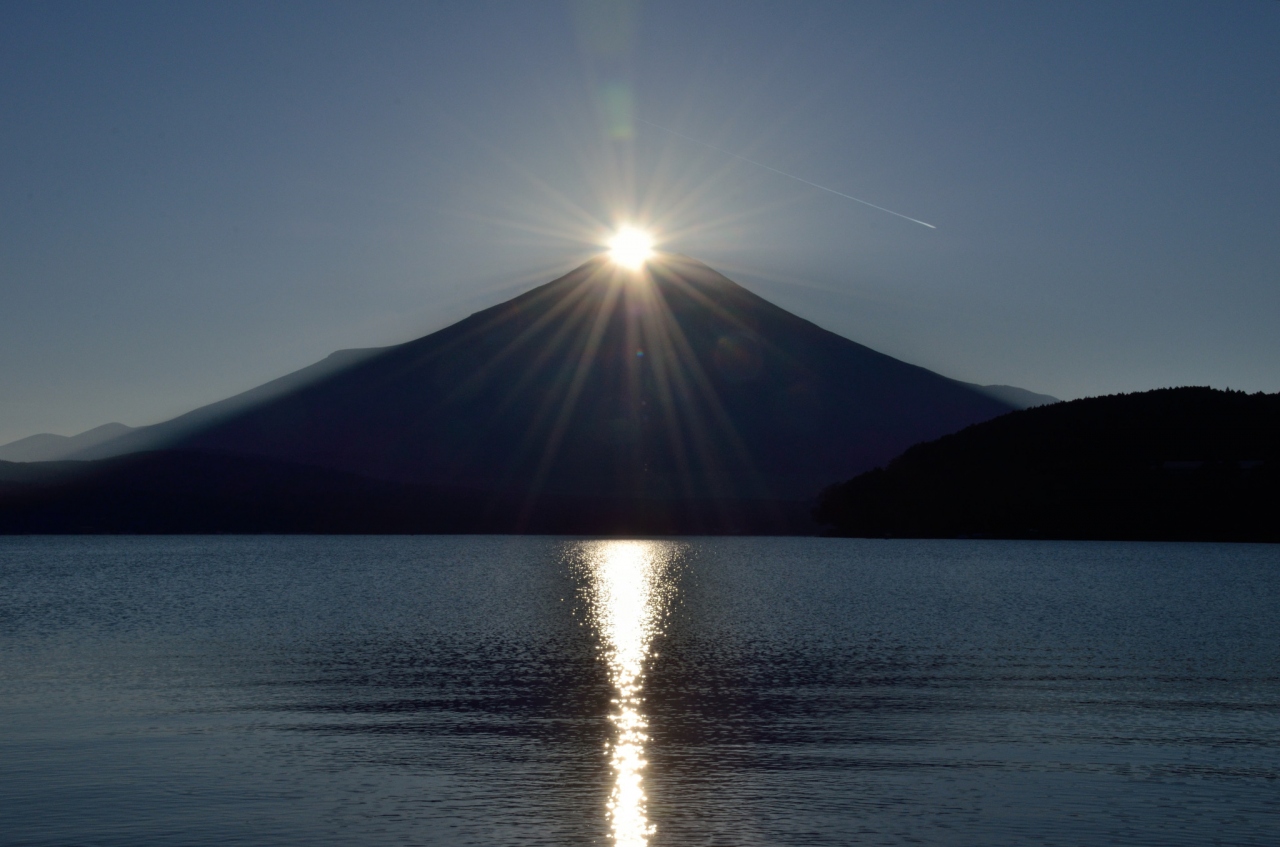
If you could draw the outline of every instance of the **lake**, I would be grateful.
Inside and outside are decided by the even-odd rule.
[[[1274,845],[1280,821],[1280,545],[734,538],[632,540],[417,536],[409,537],[0,537],[0,843],[7,845],[889,845]]]

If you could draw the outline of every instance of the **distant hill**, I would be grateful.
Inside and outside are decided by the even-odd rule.
[[[978,391],[1008,404],[1015,409],[1023,409],[1060,402],[1058,398],[1049,395],[1036,393],[1018,387],[1006,385],[978,385],[965,383]]]
[[[0,461],[17,462],[42,462],[59,460],[117,439],[135,430],[120,423],[110,423],[92,429],[74,436],[64,436],[46,433],[31,436],[0,446]]]
[[[907,450],[883,469],[872,470],[823,492],[814,517],[836,534],[859,536],[1229,540],[1280,541],[1280,394],[1249,394],[1203,388],[1179,388],[1078,400],[1015,412]]]
[[[256,474],[270,488],[281,466],[333,473],[326,486],[399,485],[404,496],[431,498],[422,492],[471,492],[507,531],[610,530],[639,515],[630,525],[712,531],[813,531],[806,504],[828,483],[883,463],[910,446],[1023,405],[881,354],[790,314],[694,260],[666,255],[638,276],[596,259],[558,279],[416,341],[379,350],[351,351],[245,394],[72,454],[81,460],[162,451],[150,467],[189,497],[194,486],[181,481],[180,467],[214,481],[213,465],[175,456],[234,457],[244,498]],[[127,464],[112,464],[106,477],[87,467],[99,490],[135,491],[139,480]],[[59,484],[62,494],[42,493],[45,514],[55,514],[57,496],[76,497],[74,483]],[[582,514],[615,515],[597,520],[561,520],[570,505]]]

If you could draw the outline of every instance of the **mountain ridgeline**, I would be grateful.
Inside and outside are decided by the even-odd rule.
[[[1205,388],[1178,388],[1078,400],[1013,413],[912,448],[882,469],[872,470],[824,491],[814,516],[835,535],[882,537],[959,537],[1244,541],[1280,541],[1280,394],[1249,394]]]
[[[35,462],[56,461],[78,455],[108,442],[116,442],[134,429],[119,423],[109,423],[72,436],[66,436],[44,433],[34,435],[0,446],[0,461],[17,462]]]
[[[632,532],[803,532],[815,529],[809,513],[814,495],[832,482],[884,464],[910,446],[1006,413],[1020,404],[878,353],[780,309],[697,261],[667,255],[636,275],[596,259],[562,277],[416,341],[321,362],[307,378],[288,379],[158,426],[139,428],[73,455],[88,461],[78,474],[55,462],[46,473],[0,468],[0,529],[7,531],[425,531]]]

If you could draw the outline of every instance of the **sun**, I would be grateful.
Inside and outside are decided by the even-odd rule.
[[[648,233],[631,226],[624,226],[618,230],[608,242],[609,256],[615,263],[631,270],[639,270],[653,254],[653,237]]]

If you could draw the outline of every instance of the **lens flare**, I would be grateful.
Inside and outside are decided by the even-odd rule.
[[[631,270],[639,270],[653,254],[653,238],[647,233],[632,226],[624,226],[615,233],[608,243],[610,258],[617,264]]]

